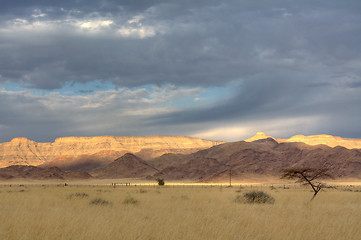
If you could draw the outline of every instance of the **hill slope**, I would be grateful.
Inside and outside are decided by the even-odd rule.
[[[64,171],[56,167],[46,168],[31,166],[18,165],[14,165],[4,168],[0,168],[0,180],[19,179],[43,180],[61,180],[84,179],[88,179],[93,177],[87,173],[78,171]]]
[[[294,167],[303,167],[328,168],[331,174],[337,178],[361,178],[361,150],[357,149],[347,149],[343,147],[338,147],[332,148],[325,145],[312,146],[302,143],[279,143],[275,140],[270,138],[249,142],[243,141],[223,144],[185,156],[178,158],[177,162],[168,167],[163,168],[156,176],[161,176],[171,179],[187,179],[208,181],[221,180],[227,180],[229,177],[229,169],[232,169],[232,175],[234,179],[265,178],[279,178],[283,169]]]
[[[108,165],[102,168],[96,170],[91,173],[94,177],[103,178],[140,178],[149,176],[153,175],[159,171],[150,165],[146,162],[140,158],[130,153],[128,153],[117,159]]]

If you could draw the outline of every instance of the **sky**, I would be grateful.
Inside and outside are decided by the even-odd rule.
[[[156,0],[75,0],[0,0],[0,142],[5,142],[17,137],[25,137],[35,141],[52,142],[55,138],[69,136],[101,136],[106,135],[125,136],[170,135],[189,136],[215,140],[232,141],[245,140],[260,131],[275,137],[287,138],[297,134],[309,135],[326,134],[361,139],[361,0],[302,0],[228,0],[168,1]]]

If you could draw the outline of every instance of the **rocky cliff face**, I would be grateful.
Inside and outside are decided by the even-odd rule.
[[[336,136],[327,135],[323,134],[324,135],[314,135],[310,136],[298,135],[292,137],[288,139],[277,139],[278,142],[301,142],[305,143],[309,145],[316,145],[323,144],[328,146],[331,147],[341,146],[350,149],[361,149],[361,139],[343,138]]]
[[[277,139],[267,135],[259,131],[256,135],[244,141],[248,142],[252,142],[257,140],[271,138],[275,139],[278,143],[289,142],[300,142],[305,143],[309,145],[318,145],[322,144],[326,145],[330,147],[334,147],[339,146],[344,147],[348,149],[361,149],[361,139],[347,138],[343,138],[336,136],[328,135],[324,134],[320,135],[313,135],[309,136],[299,135],[294,136],[288,139],[283,139],[277,138]]]
[[[189,153],[208,148],[223,143],[221,142],[204,140],[196,138],[172,136],[158,136],[136,137],[126,137],[102,136],[100,137],[66,137],[57,139],[52,143],[40,143],[24,138],[14,138],[11,142],[0,143],[0,167],[4,167],[17,164],[28,165],[40,165],[61,156],[70,156],[74,157],[82,155],[89,155],[97,153],[101,151],[107,150],[123,152],[140,153],[144,159],[156,157],[166,153]]]

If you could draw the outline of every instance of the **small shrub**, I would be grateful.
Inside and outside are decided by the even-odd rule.
[[[346,189],[343,189],[343,191],[352,192],[353,190],[348,188],[344,188]]]
[[[262,191],[251,191],[253,192],[248,192],[243,194],[243,196],[239,195],[236,197],[235,202],[248,203],[264,203],[273,204],[275,201],[273,197],[266,193]]]
[[[66,198],[70,199],[75,198],[85,198],[89,197],[89,195],[85,193],[73,193],[75,194],[71,194]]]
[[[139,201],[130,196],[128,196],[124,199],[123,203],[126,204],[137,204]]]
[[[147,190],[143,189],[141,189],[137,192],[142,193],[147,193]]]
[[[110,192],[112,191],[108,190],[97,189],[96,191],[100,193],[101,192]]]
[[[112,203],[106,200],[99,198],[95,198],[97,199],[93,199],[90,203],[92,205],[104,205],[102,206],[108,205],[112,205]]]

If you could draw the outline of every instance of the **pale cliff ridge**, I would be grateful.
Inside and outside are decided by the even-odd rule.
[[[273,137],[269,136],[262,132],[257,132],[255,136],[254,134],[254,136],[250,138],[245,140],[247,142],[251,142],[263,139],[271,138],[275,139]]]
[[[189,153],[208,148],[225,142],[217,141],[212,141],[189,137],[179,136],[156,136],[134,137],[102,136],[94,137],[68,137],[58,138],[52,143],[40,143],[24,138],[15,138],[9,142],[0,143],[0,167],[4,167],[17,164],[28,165],[39,165],[61,156],[69,156],[74,157],[82,155],[91,155],[106,150],[136,153],[141,152],[143,157],[149,156],[149,158],[155,157],[167,153]]]
[[[361,139],[351,138],[344,138],[337,136],[323,134],[321,135],[313,135],[309,136],[299,135],[294,136],[288,139],[277,139],[279,143],[280,142],[301,142],[305,143],[309,145],[317,145],[322,144],[327,145],[331,147],[341,146],[350,149],[361,149]]]
[[[274,138],[265,134],[259,131],[256,135],[244,141],[250,142],[254,141],[268,138],[272,138],[278,142],[278,143],[289,142],[301,142],[310,145],[318,145],[322,144],[326,145],[330,147],[334,147],[339,146],[344,147],[348,149],[361,149],[361,139],[351,138],[343,138],[338,136],[326,135],[328,134],[314,135],[307,136],[301,135],[296,135],[288,139]]]

